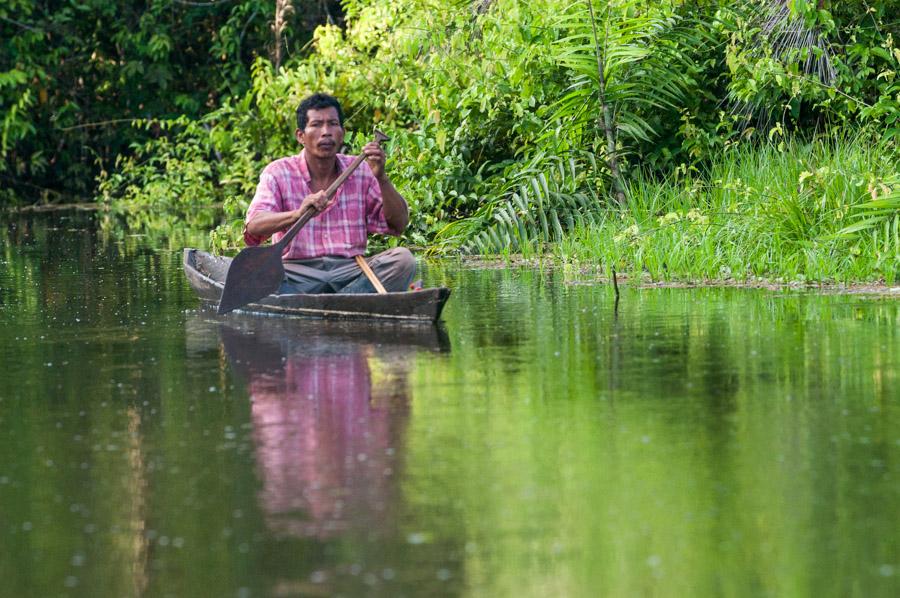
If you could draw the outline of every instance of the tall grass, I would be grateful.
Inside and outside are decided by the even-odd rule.
[[[682,169],[664,181],[640,174],[631,180],[628,209],[623,212],[602,212],[595,222],[576,226],[552,248],[562,260],[611,266],[634,275],[648,275],[655,280],[749,280],[757,278],[780,281],[838,282],[883,280],[891,285],[900,277],[900,213],[886,214],[881,225],[850,233],[854,223],[867,214],[859,208],[877,196],[897,193],[897,148],[873,142],[864,135],[822,142],[786,141],[777,145],[741,146],[726,153],[703,172]]]

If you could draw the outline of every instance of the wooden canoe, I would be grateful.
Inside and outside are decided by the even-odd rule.
[[[450,294],[450,289],[442,287],[403,292],[393,292],[384,294],[273,294],[241,308],[241,312],[317,318],[420,322],[432,323],[437,321]],[[200,250],[187,248],[184,252],[184,270],[190,284],[202,301],[218,305],[231,258],[214,256]]]

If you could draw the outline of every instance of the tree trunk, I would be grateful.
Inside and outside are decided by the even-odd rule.
[[[282,60],[282,36],[287,16],[293,12],[292,0],[276,0],[275,14],[275,18],[273,26],[274,40],[274,45],[273,60],[276,73],[280,68]]]
[[[601,113],[598,119],[598,123],[605,133],[607,144],[607,163],[610,170],[617,204],[621,207],[626,207],[626,197],[617,155],[615,127],[610,109],[606,99],[606,86],[604,69],[600,46],[597,34],[594,13],[591,0],[586,0],[589,9],[593,33],[598,73],[598,91]],[[603,50],[605,56],[605,44]]]

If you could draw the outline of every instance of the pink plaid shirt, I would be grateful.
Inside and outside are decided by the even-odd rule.
[[[365,254],[368,233],[399,234],[388,225],[383,212],[383,202],[380,187],[368,164],[364,161],[338,190],[333,204],[320,214],[314,217],[299,231],[282,256],[286,260],[331,256],[352,257]],[[299,208],[303,199],[311,193],[311,181],[304,150],[298,155],[283,158],[270,163],[263,171],[254,197],[249,207],[245,221],[247,224],[258,212],[282,212]],[[245,227],[244,240],[249,247],[261,244],[266,238],[249,234]],[[337,154],[341,171],[352,162],[355,157]],[[285,233],[276,233],[272,237],[276,243]]]

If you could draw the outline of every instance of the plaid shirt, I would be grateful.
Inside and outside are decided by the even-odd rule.
[[[286,260],[329,256],[352,257],[365,254],[368,233],[399,234],[388,225],[383,212],[383,202],[380,187],[368,164],[364,162],[338,189],[335,202],[323,212],[309,220],[290,243],[282,257]],[[299,155],[283,158],[270,163],[263,171],[254,197],[249,207],[245,221],[247,224],[258,212],[282,212],[299,208],[303,199],[311,193],[311,181],[304,150]],[[261,244],[266,238],[250,235],[244,227],[244,240],[249,247]],[[337,154],[341,171],[352,162],[355,157]],[[276,243],[285,233],[276,233],[272,237]]]

